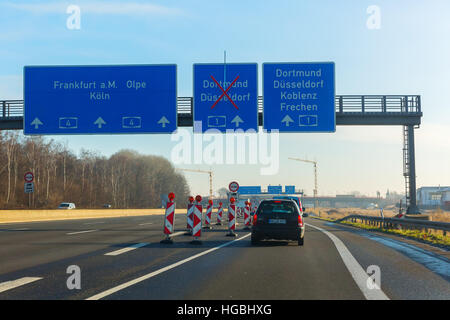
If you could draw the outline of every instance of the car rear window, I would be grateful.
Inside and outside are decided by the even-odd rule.
[[[69,204],[67,203],[62,203],[64,204],[60,204],[60,207],[69,207]]]
[[[284,197],[280,196],[281,197],[274,197],[274,199],[281,199],[292,200],[296,202],[298,206],[300,206],[300,202],[298,197],[286,197],[288,196]]]
[[[275,201],[273,202],[266,202],[261,204],[258,210],[257,214],[263,214],[261,215],[270,214],[298,214],[297,210],[294,204],[290,202],[286,201],[281,201],[277,202]]]

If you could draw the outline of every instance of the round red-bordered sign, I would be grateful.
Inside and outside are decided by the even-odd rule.
[[[26,172],[24,175],[24,180],[29,183],[33,182],[34,180],[34,174],[31,172]]]
[[[237,192],[239,190],[239,186],[238,182],[234,181],[230,183],[229,186],[229,191],[232,192]]]

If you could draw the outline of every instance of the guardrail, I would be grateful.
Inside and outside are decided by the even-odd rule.
[[[419,95],[336,95],[335,100],[336,114],[395,114],[412,115],[421,113],[421,101]],[[23,100],[0,100],[0,118],[6,118],[23,117]],[[193,97],[177,97],[177,106],[178,114],[184,117],[192,115],[193,107]],[[258,96],[258,110],[261,115],[263,111],[263,96]]]
[[[412,219],[404,218],[388,218],[376,217],[360,215],[349,215],[349,216],[336,220],[337,223],[348,220],[357,224],[358,220],[362,222],[361,223],[380,227],[387,228],[396,228],[400,226],[409,229],[421,229],[426,231],[424,232],[428,232],[428,229],[431,229],[443,231],[444,237],[447,231],[450,231],[450,223],[445,222],[429,221]]]
[[[19,117],[23,116],[23,100],[2,100],[4,101],[0,101],[0,107],[1,111],[0,113],[0,117],[4,118],[8,118]]]

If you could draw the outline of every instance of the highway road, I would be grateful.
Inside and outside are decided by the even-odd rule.
[[[375,235],[346,226],[339,226],[315,219],[306,218],[305,246],[301,247],[296,242],[276,241],[267,241],[257,246],[251,246],[249,232],[243,230],[242,220],[237,226],[237,238],[227,237],[225,226],[202,231],[202,245],[190,245],[191,237],[184,235],[186,216],[176,215],[174,244],[160,244],[164,216],[149,216],[93,219],[7,224],[0,225],[0,300],[17,299],[147,299],[182,300],[201,299],[210,300],[223,299],[228,300],[261,299],[267,300],[332,299],[358,300],[371,299],[450,299],[450,261],[446,252],[424,246],[416,246],[387,237]],[[378,266],[381,288],[374,288],[366,283],[368,266]],[[73,275],[66,270],[71,266],[78,266],[80,271],[80,289],[68,289],[67,279]]]

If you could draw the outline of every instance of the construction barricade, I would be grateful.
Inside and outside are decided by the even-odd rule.
[[[194,205],[193,218],[193,224],[192,235],[194,238],[191,242],[191,244],[200,244],[202,243],[200,239],[201,235],[202,227],[202,205],[201,203],[202,199],[200,195],[199,195],[195,197],[196,201],[196,204]]]
[[[171,233],[172,235],[174,231],[175,215],[175,201],[174,203],[175,194],[171,192],[168,196],[169,200],[166,205],[165,215],[164,222],[164,231],[163,231],[166,236],[166,238],[165,239],[160,241],[160,243],[168,244],[172,244],[174,242],[173,241],[170,237]]]
[[[223,213],[223,206],[222,208],[223,203],[221,202],[219,202],[219,205],[217,215],[217,221],[216,225],[222,225]]]
[[[244,230],[250,230],[251,217],[250,214],[251,203],[247,201],[245,202],[244,215],[244,226],[245,224]]]
[[[213,200],[210,199],[208,202],[208,204],[205,217],[205,227],[204,225],[203,229],[210,229],[212,228],[211,225],[212,212],[213,204]]]
[[[235,232],[236,226],[236,208],[234,196],[230,198],[230,203],[228,209],[228,227],[229,231],[226,235],[226,236],[235,237],[237,236]]]
[[[194,199],[191,195],[191,197],[189,197],[189,202],[187,206],[187,232],[184,234],[187,235],[192,235],[193,223],[193,219],[194,203]]]

